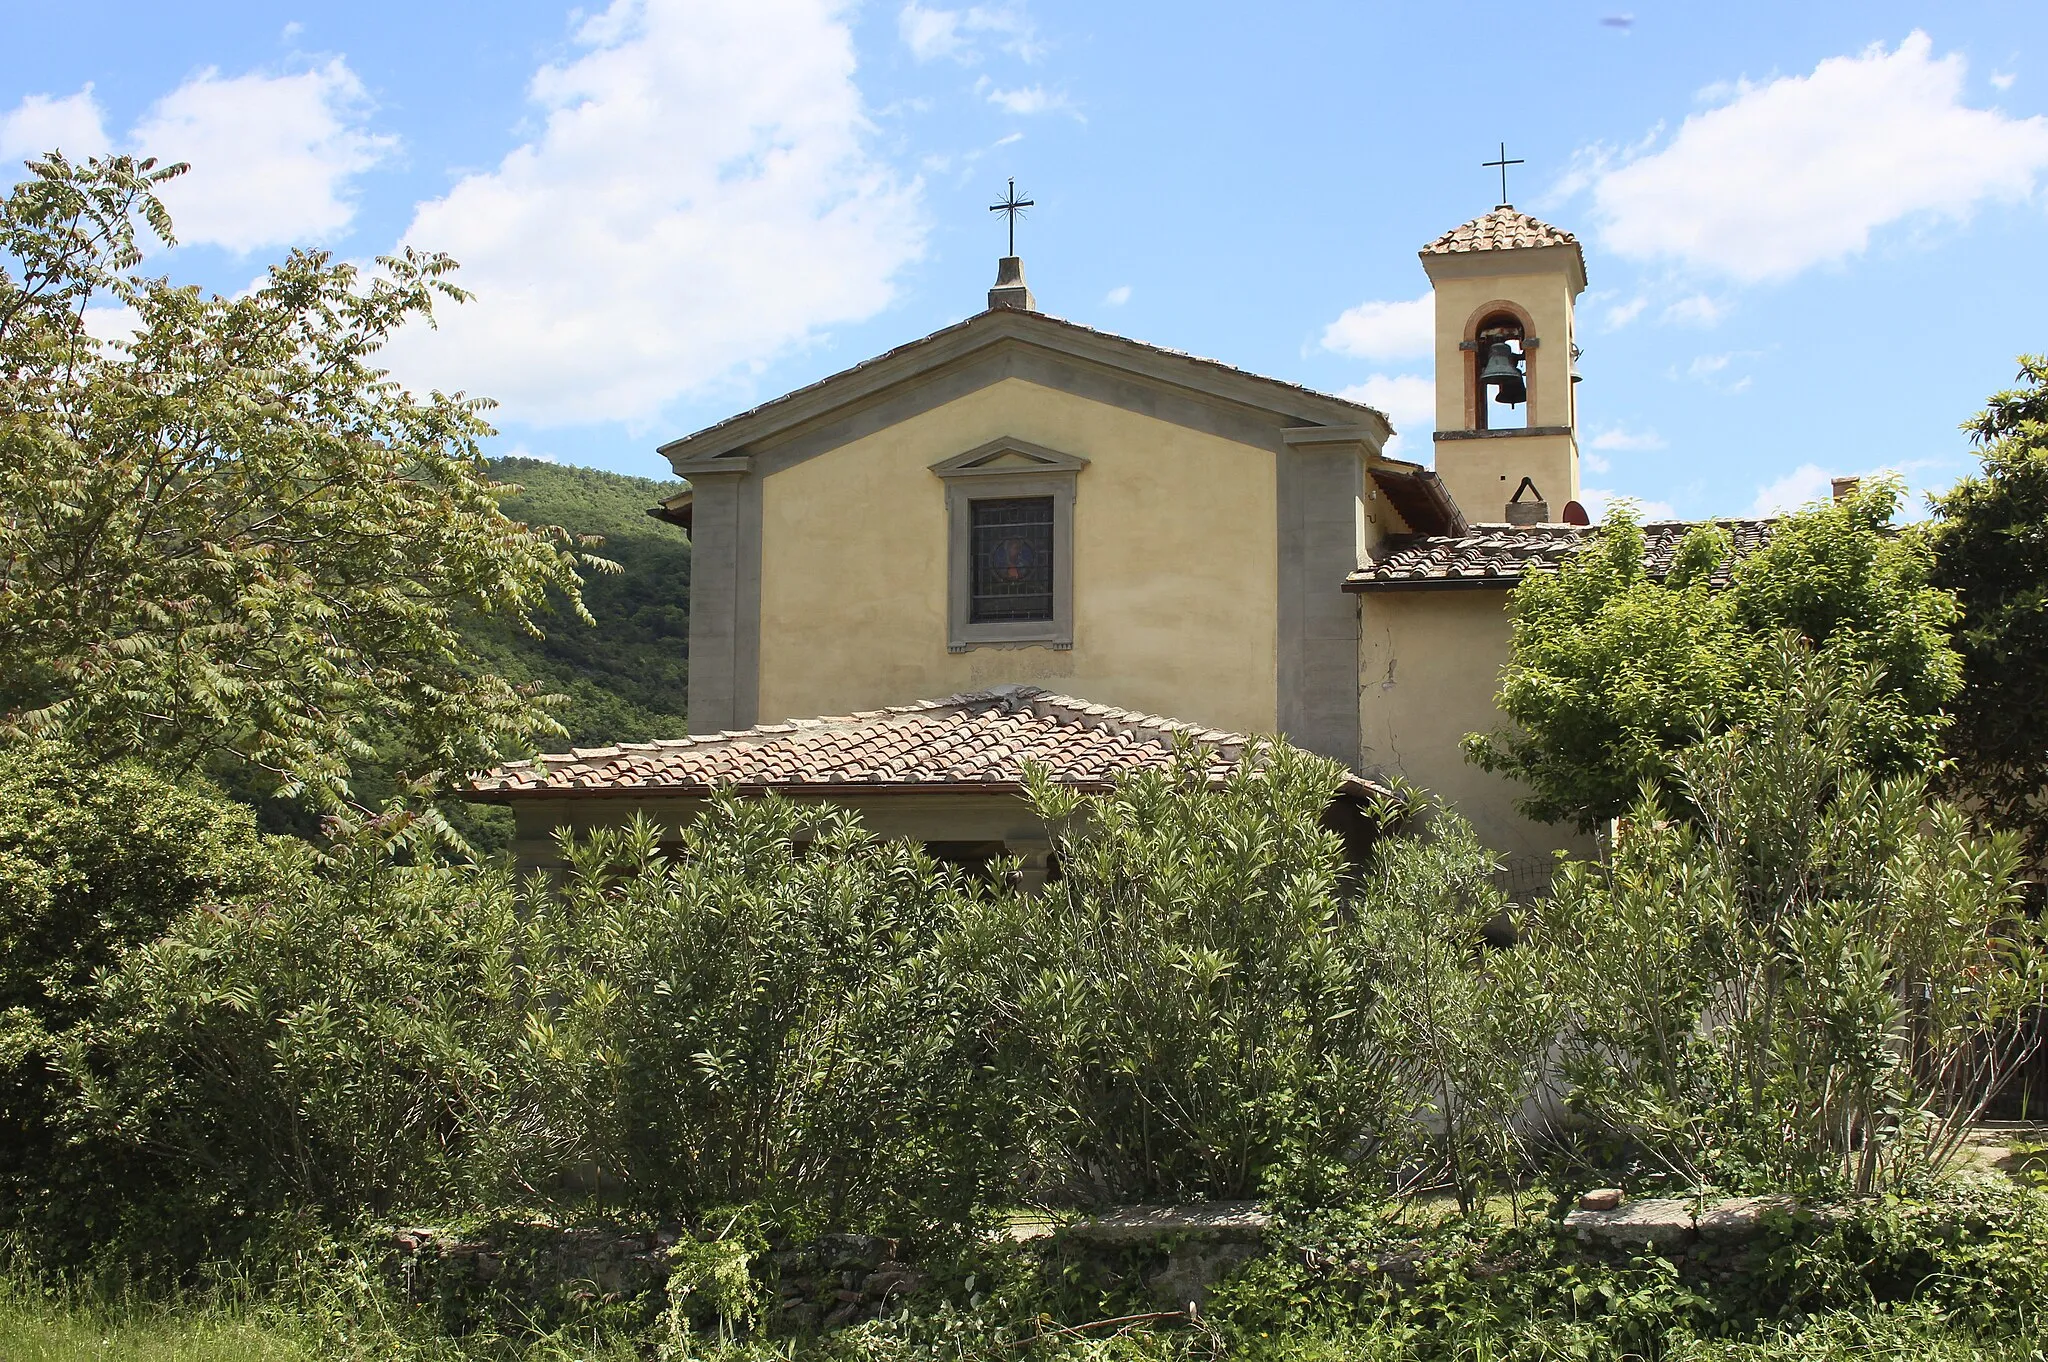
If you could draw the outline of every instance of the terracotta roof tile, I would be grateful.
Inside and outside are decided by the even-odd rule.
[[[1422,248],[1422,254],[1455,254],[1468,252],[1556,246],[1579,246],[1575,235],[1503,205],[1485,215],[1467,222],[1435,239]]]
[[[1075,699],[1027,686],[1002,687],[834,718],[780,722],[742,731],[591,749],[500,766],[470,782],[473,796],[489,801],[575,791],[704,793],[721,786],[792,791],[854,785],[882,789],[976,786],[1003,792],[1018,790],[1026,763],[1042,765],[1060,782],[1100,789],[1121,773],[1167,767],[1177,734],[1205,744],[1212,779],[1221,780],[1253,740],[1244,735]],[[1348,794],[1384,793],[1383,787],[1351,774],[1343,787]]]
[[[1553,570],[1568,557],[1589,545],[1598,528],[1562,525],[1515,526],[1484,523],[1459,536],[1406,536],[1389,538],[1381,557],[1347,576],[1346,589],[1356,591],[1389,590],[1458,586],[1511,588],[1529,571]],[[1767,519],[1726,519],[1713,522],[1728,532],[1733,542],[1733,556],[1718,568],[1711,581],[1717,587],[1727,586],[1733,563],[1768,544],[1778,522]],[[1657,578],[1668,572],[1678,545],[1698,522],[1670,521],[1643,524],[1646,568]]]

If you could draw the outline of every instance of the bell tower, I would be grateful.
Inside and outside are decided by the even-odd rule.
[[[1587,286],[1583,257],[1577,238],[1503,204],[1490,213],[1460,226],[1423,247],[1419,256],[1433,286],[1435,310],[1436,471],[1469,522],[1585,523],[1577,501],[1580,489],[1576,421],[1575,298]]]

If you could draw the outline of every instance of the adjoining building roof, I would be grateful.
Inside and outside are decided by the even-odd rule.
[[[722,788],[807,794],[960,792],[1013,793],[1021,790],[1025,764],[1041,765],[1060,783],[1091,790],[1107,789],[1118,775],[1169,767],[1177,737],[1200,743],[1211,782],[1221,783],[1253,740],[1245,735],[1051,693],[1033,686],[1005,686],[844,716],[796,720],[729,732],[589,749],[503,765],[470,781],[470,797],[492,803],[532,796],[623,795],[703,795]],[[1354,797],[1388,794],[1386,787],[1348,773],[1340,792]]]
[[[1536,219],[1504,204],[1489,213],[1462,224],[1425,245],[1420,252],[1424,255],[1459,254],[1471,252],[1559,246],[1579,247],[1578,239],[1571,233]]]
[[[1530,571],[1553,571],[1567,558],[1589,546],[1600,527],[1557,525],[1518,526],[1482,523],[1459,535],[1390,536],[1377,560],[1349,574],[1344,589],[1355,592],[1456,588],[1514,587]],[[1762,548],[1774,535],[1778,521],[1767,519],[1723,519],[1712,522],[1730,534],[1733,551],[1711,577],[1712,586],[1726,587],[1734,563]],[[1661,578],[1669,572],[1678,544],[1701,522],[1665,521],[1644,524],[1645,566],[1651,576]]]

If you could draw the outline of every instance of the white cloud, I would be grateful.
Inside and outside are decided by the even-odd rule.
[[[1435,407],[1435,388],[1432,379],[1417,375],[1373,375],[1359,384],[1345,388],[1338,395],[1344,399],[1372,406],[1385,414],[1396,432],[1383,451],[1388,457],[1397,457],[1411,436],[1424,437],[1434,427]]]
[[[1050,112],[1070,111],[1071,106],[1065,94],[1049,91],[1040,84],[1012,89],[990,88],[987,93],[987,101],[1014,115],[1027,116]]]
[[[74,161],[105,153],[111,144],[104,128],[102,113],[89,83],[74,94],[60,97],[37,94],[26,95],[14,109],[0,116],[0,161],[13,163],[58,149]]]
[[[1662,149],[1632,154],[1588,172],[1605,246],[1637,259],[1673,259],[1746,282],[1780,279],[1863,252],[1875,230],[1904,219],[1932,216],[1962,221],[1983,200],[2024,200],[2048,165],[2048,117],[2020,119],[1963,104],[1966,64],[1960,53],[1935,58],[1927,34],[1915,30],[1892,51],[1877,44],[1856,55],[1823,60],[1811,74],[1735,85],[1725,103],[1689,117]]]
[[[1608,451],[1649,451],[1660,450],[1666,447],[1666,441],[1654,431],[1633,432],[1621,427],[1614,427],[1600,433],[1591,440],[1591,448]]]
[[[979,37],[993,38],[1000,49],[1029,62],[1036,59],[1044,49],[1036,42],[1034,26],[1019,3],[979,5],[956,10],[926,5],[910,0],[898,14],[898,35],[919,63],[946,58],[966,65],[981,60]]]
[[[1696,293],[1671,303],[1664,309],[1661,319],[1666,323],[1704,327],[1711,327],[1718,323],[1726,313],[1726,305],[1704,294]]]
[[[756,369],[830,325],[870,317],[892,301],[894,274],[923,251],[921,183],[904,183],[866,149],[870,131],[853,77],[856,56],[843,12],[832,0],[617,0],[578,32],[581,56],[539,70],[530,86],[545,126],[492,170],[463,178],[444,198],[420,204],[405,240],[453,254],[476,301],[443,311],[440,330],[406,332],[390,352],[394,368],[416,381],[516,398],[507,414],[536,424],[614,419],[648,424],[677,396]]]
[[[140,328],[140,316],[134,309],[125,305],[103,305],[84,308],[80,315],[81,323],[89,336],[101,343],[128,342]]]
[[[362,130],[371,106],[364,86],[338,56],[322,67],[294,75],[221,77],[212,68],[200,73],[154,104],[128,138],[141,154],[190,162],[191,171],[160,190],[182,243],[214,243],[236,252],[327,239],[346,229],[355,214],[348,182],[391,154],[397,139]]]
[[[1610,332],[1621,329],[1635,320],[1647,307],[1649,300],[1647,296],[1640,294],[1626,302],[1613,306],[1607,310],[1601,322],[1601,330]]]
[[[1748,361],[1759,357],[1760,351],[1737,351],[1696,356],[1683,372],[1683,376],[1728,394],[1736,394],[1746,390],[1752,385],[1753,376],[1746,374],[1735,376],[1729,372],[1737,361]],[[1672,376],[1679,376],[1679,372],[1674,366]]]
[[[1105,305],[1112,306],[1121,306],[1129,301],[1133,291],[1131,286],[1126,284],[1117,286],[1109,290],[1103,300]]]
[[[1320,342],[1325,349],[1357,358],[1376,360],[1397,360],[1430,355],[1434,339],[1434,295],[1427,293],[1410,301],[1366,301],[1348,309],[1326,327]]]
[[[1634,506],[1639,522],[1673,521],[1679,518],[1672,504],[1662,501],[1646,500],[1608,489],[1588,488],[1582,487],[1578,499],[1587,512],[1590,521],[1596,524],[1602,523],[1611,509],[1619,502]]]
[[[1830,472],[1811,462],[1800,466],[1780,479],[1759,488],[1749,513],[1755,516],[1769,516],[1787,513],[1811,502],[1827,499],[1831,495]]]
[[[2016,73],[2006,72],[1997,72],[1990,75],[1989,82],[1996,89],[2002,92],[2010,89],[2016,80]]]

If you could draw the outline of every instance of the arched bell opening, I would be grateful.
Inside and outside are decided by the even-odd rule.
[[[1528,321],[1519,312],[1498,308],[1481,315],[1472,327],[1468,342],[1468,409],[1472,415],[1472,430],[1523,429],[1529,425],[1531,375],[1527,362]]]

